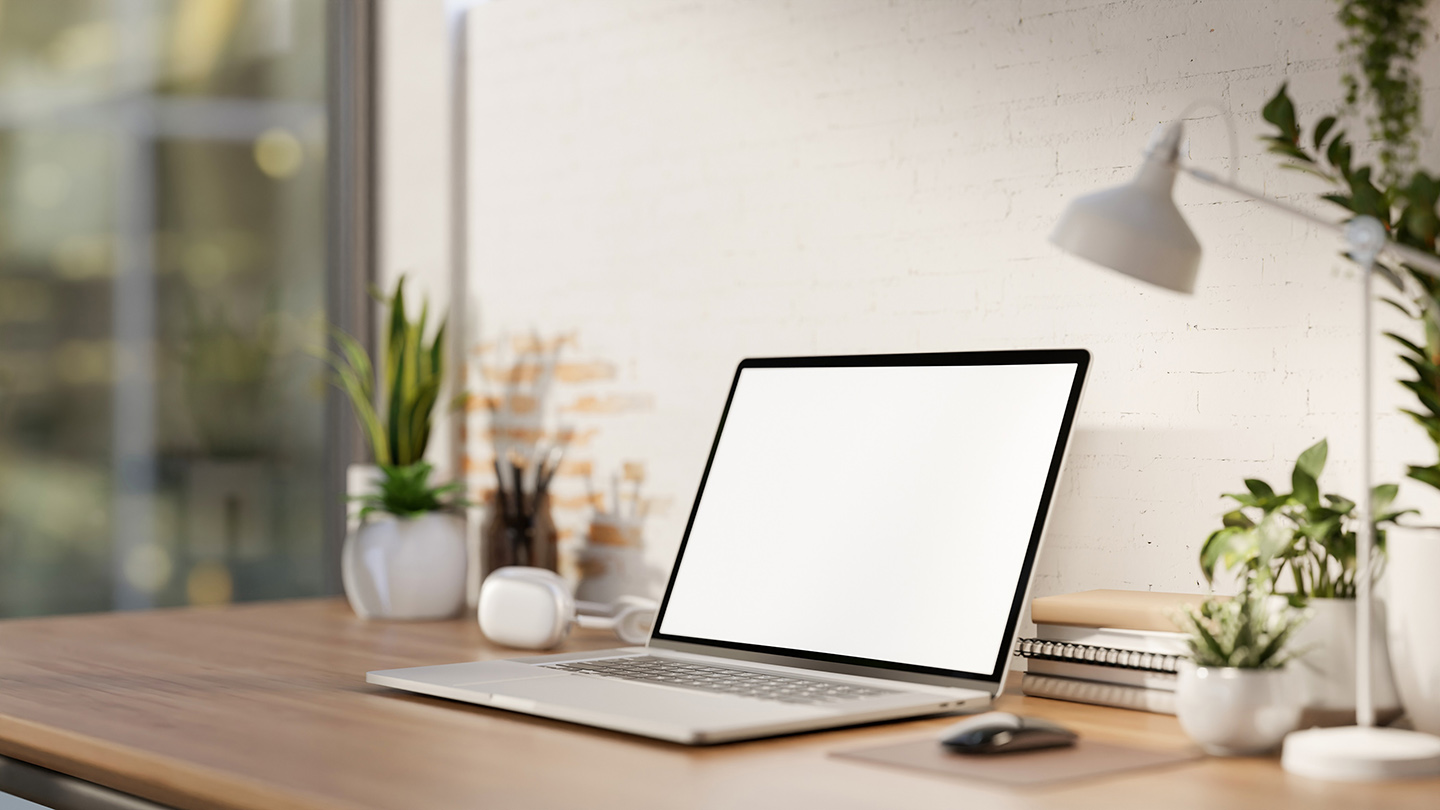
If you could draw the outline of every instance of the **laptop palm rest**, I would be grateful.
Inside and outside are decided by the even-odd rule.
[[[675,689],[588,676],[564,675],[554,678],[541,678],[492,684],[478,684],[470,688],[491,694],[488,705],[528,712],[547,706],[568,708],[603,715],[620,715],[633,722],[701,728],[715,728],[817,717],[832,713],[818,707],[757,701],[690,690]]]

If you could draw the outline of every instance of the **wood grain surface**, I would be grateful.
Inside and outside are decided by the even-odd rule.
[[[1274,758],[1216,759],[1056,789],[1018,791],[834,758],[832,752],[937,735],[952,719],[922,720],[695,749],[374,687],[364,683],[365,671],[520,654],[487,644],[472,621],[406,623],[361,621],[338,599],[0,622],[0,753],[178,808],[270,810],[537,808],[1013,808],[1428,808],[1440,807],[1440,780],[1374,786],[1323,783],[1283,774]],[[1172,717],[1006,695],[999,707],[1054,719],[1096,739],[1167,750],[1189,745]],[[566,649],[617,646],[602,632],[581,632]]]

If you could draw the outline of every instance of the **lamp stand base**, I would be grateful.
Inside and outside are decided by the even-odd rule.
[[[1334,781],[1375,781],[1426,777],[1440,775],[1440,738],[1424,733],[1392,728],[1348,726],[1310,729],[1291,733],[1283,740],[1282,767],[1289,773],[1312,778]]]

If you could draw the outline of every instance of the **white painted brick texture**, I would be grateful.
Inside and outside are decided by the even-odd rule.
[[[593,450],[600,460],[644,459],[655,491],[675,500],[648,528],[652,556],[665,566],[676,548],[735,362],[750,355],[1084,346],[1095,352],[1093,375],[1037,580],[1039,594],[1097,587],[1187,590],[1202,586],[1194,555],[1221,512],[1220,496],[1251,474],[1286,481],[1292,457],[1323,435],[1332,441],[1331,488],[1354,493],[1358,485],[1359,301],[1356,273],[1337,257],[1337,240],[1253,204],[1181,179],[1175,196],[1207,251],[1196,296],[1184,297],[1147,287],[1060,254],[1044,238],[1068,200],[1131,176],[1152,129],[1197,99],[1212,98],[1232,109],[1239,129],[1239,180],[1252,187],[1317,209],[1314,181],[1279,169],[1256,140],[1263,102],[1286,78],[1307,121],[1336,107],[1341,96],[1333,5],[1319,0],[1158,0],[1013,2],[776,0],[721,2],[506,0],[481,6],[472,19],[471,273],[484,333],[576,330],[586,353],[616,362],[625,387],[654,395],[654,409],[607,422]],[[1431,459],[1422,436],[1395,413],[1397,364],[1386,358],[1379,383],[1379,476],[1398,481],[1404,462]],[[1216,171],[1230,168],[1224,119],[1204,109],[1189,124],[1189,158]],[[1423,73],[1440,77],[1440,50],[1432,46]],[[1439,77],[1425,97],[1429,114],[1440,108]],[[1430,137],[1425,160],[1440,166],[1440,151]]]

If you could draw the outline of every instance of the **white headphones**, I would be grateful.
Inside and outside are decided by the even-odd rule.
[[[624,596],[611,605],[576,601],[562,578],[548,569],[520,566],[508,566],[497,569],[488,576],[482,585],[479,598],[478,619],[483,633],[493,642],[506,646],[531,649],[545,649],[556,646],[564,639],[573,625],[613,630],[623,642],[642,645],[648,638],[659,606],[655,601],[641,597]]]

